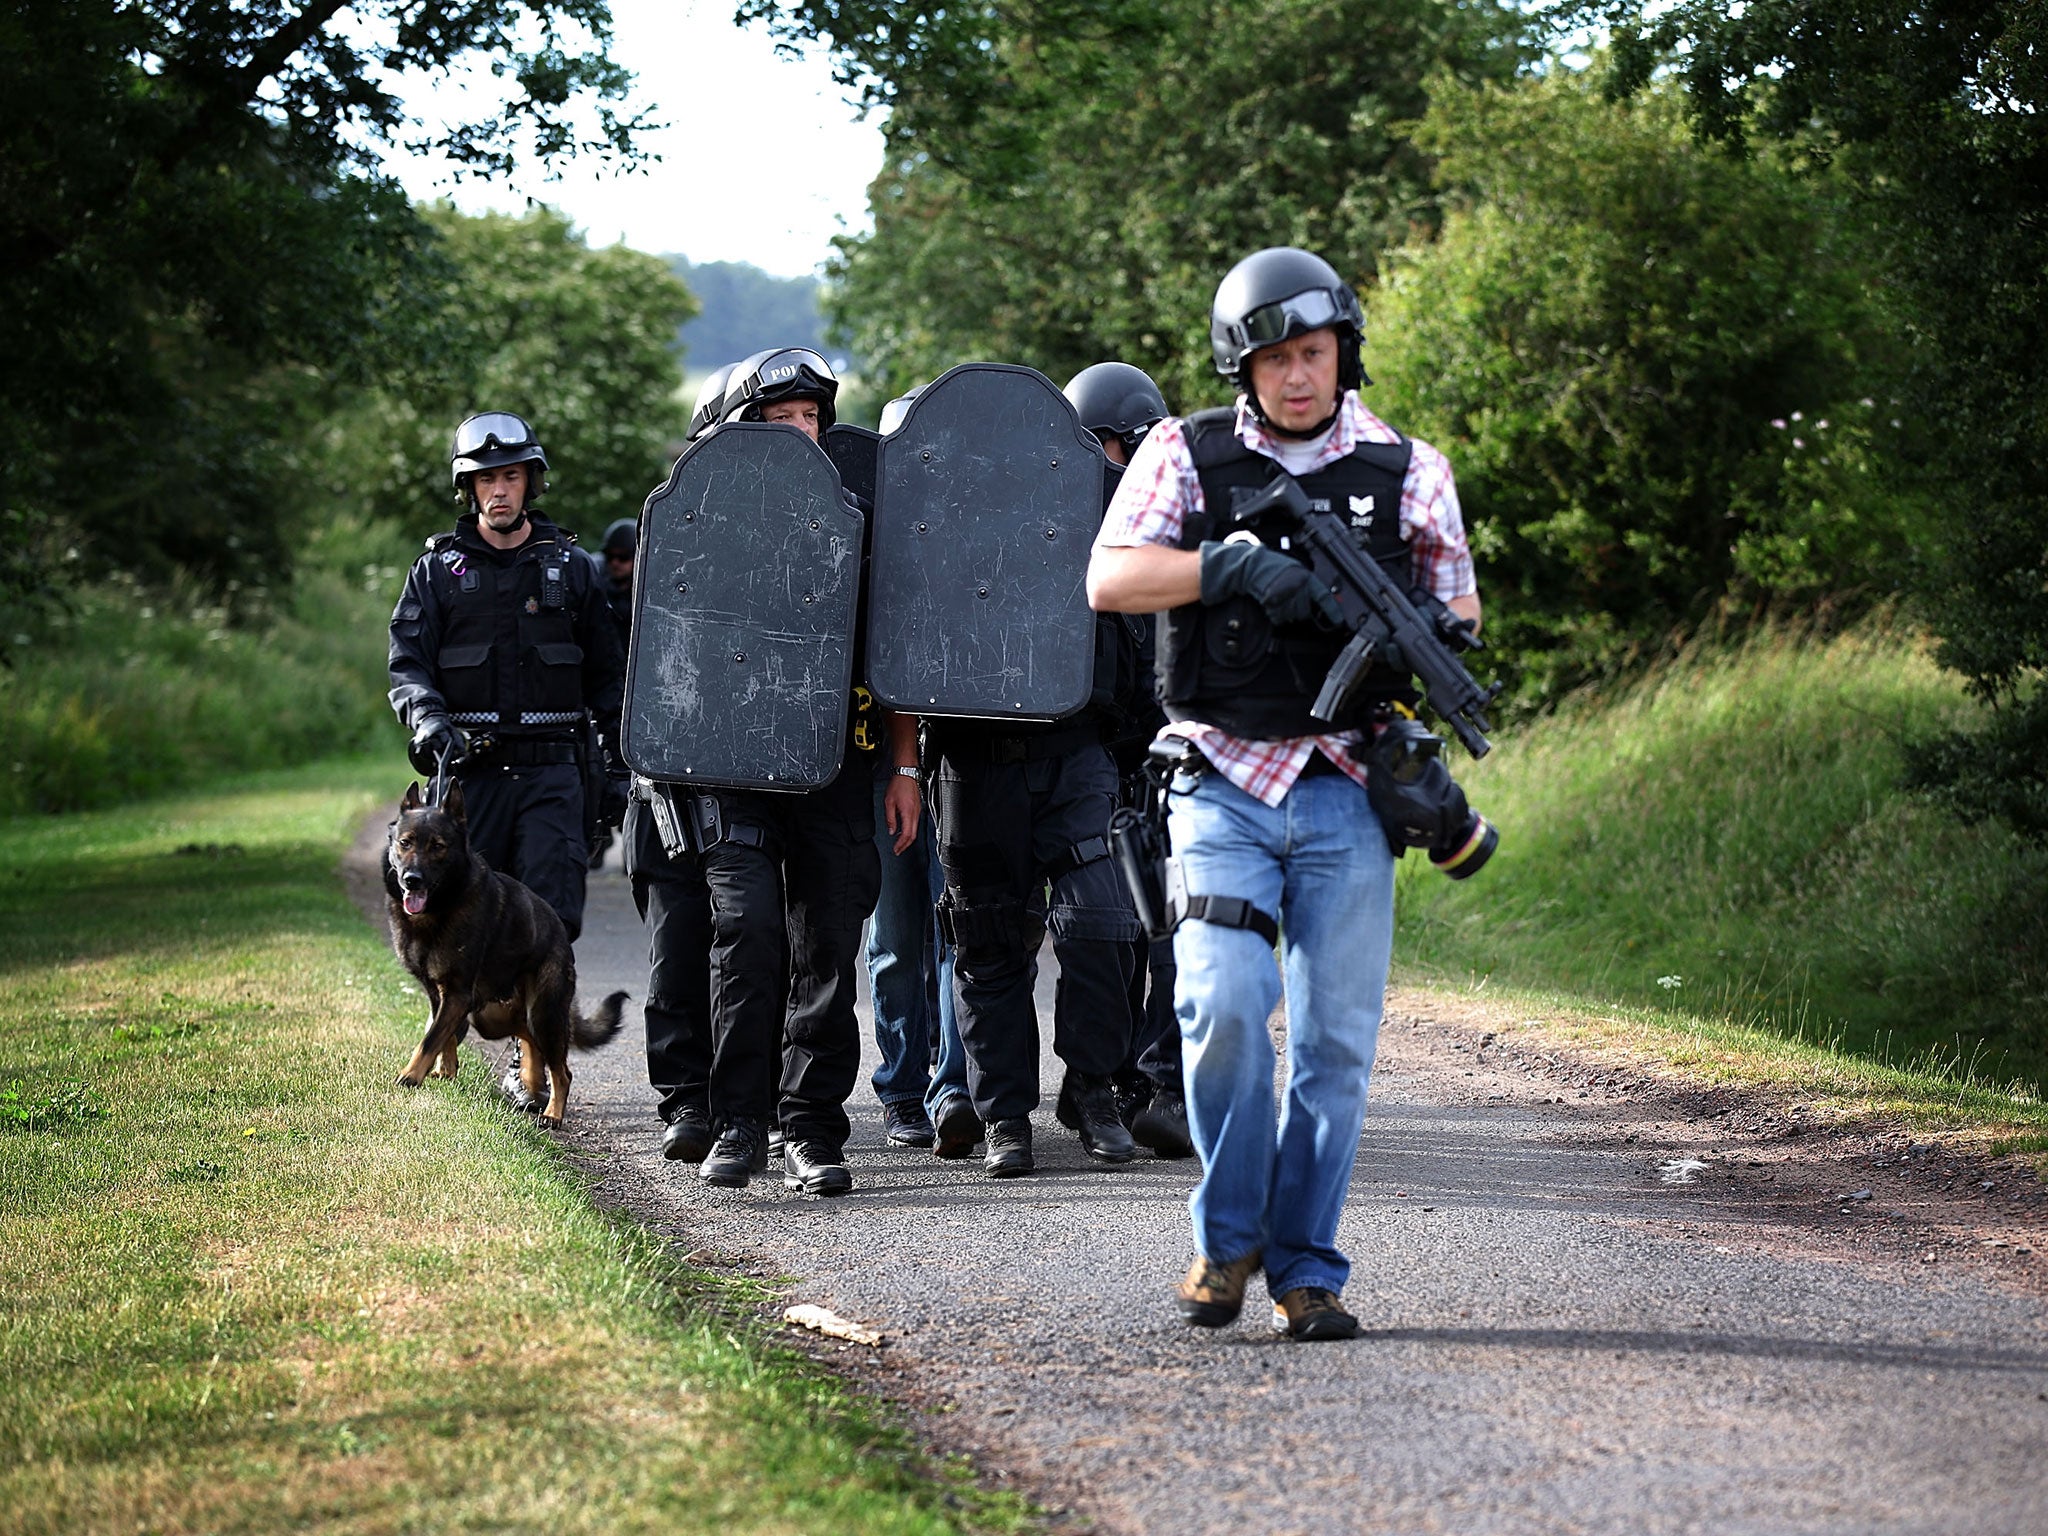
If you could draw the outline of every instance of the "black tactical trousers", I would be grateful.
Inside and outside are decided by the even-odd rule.
[[[1133,972],[1129,992],[1134,1028],[1131,1048],[1117,1076],[1126,1083],[1139,1076],[1157,1086],[1182,1091],[1181,1037],[1173,999],[1176,972],[1171,937],[1155,941],[1140,937],[1133,946]]]
[[[573,941],[579,938],[584,910],[587,863],[581,775],[575,763],[522,766],[482,766],[459,771],[470,843],[492,868],[524,883],[558,914]]]
[[[1119,787],[1108,750],[1095,744],[1023,761],[993,761],[989,736],[952,727],[934,736],[939,762],[934,793],[947,922],[954,935],[957,1012],[974,1108],[986,1121],[1027,1115],[1039,1102],[1039,1028],[1033,996],[1038,948],[1048,926],[1061,969],[1054,1007],[1054,1051],[1072,1072],[1108,1078],[1125,1060],[1133,1033],[1129,990],[1139,924],[1104,840]]]
[[[718,790],[728,835],[702,859],[710,902],[712,1023],[711,1108],[715,1123],[741,1116],[778,1123],[790,1140],[816,1139],[842,1149],[850,1128],[843,1106],[858,1078],[861,1040],[855,1013],[855,978],[863,925],[879,894],[880,870],[873,829],[872,758],[853,755],[831,786],[802,796]]]
[[[701,865],[693,853],[671,860],[664,849],[647,806],[636,796],[629,805],[623,832],[623,853],[635,903],[648,928],[650,971],[644,1007],[647,1064],[650,1084],[660,1096],[659,1113],[665,1123],[689,1106],[708,1111],[711,1062],[710,981],[711,924],[709,894]]]

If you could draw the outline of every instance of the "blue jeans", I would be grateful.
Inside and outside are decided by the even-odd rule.
[[[1189,894],[1243,897],[1282,923],[1281,963],[1258,933],[1188,919],[1175,932],[1176,1012],[1182,1032],[1188,1120],[1204,1173],[1191,1201],[1195,1245],[1205,1257],[1224,1264],[1261,1249],[1272,1296],[1306,1285],[1340,1293],[1351,1267],[1334,1242],[1360,1137],[1391,952],[1395,862],[1363,788],[1338,773],[1300,779],[1277,808],[1269,807],[1210,771],[1193,781],[1180,778],[1170,799],[1170,838]],[[1281,994],[1282,970],[1287,1004],[1287,1072],[1283,1106],[1276,1113],[1273,1078],[1276,1057],[1266,1022]]]
[[[935,1105],[943,1091],[965,1091],[965,1060],[953,1014],[952,954],[937,932],[936,902],[943,890],[934,825],[928,808],[922,815],[918,839],[898,857],[881,805],[887,778],[880,778],[875,788],[877,841],[882,867],[881,892],[871,920],[866,955],[870,978],[876,1039],[881,1060],[871,1080],[877,1097],[885,1105],[906,1105],[924,1100]],[[937,1073],[931,1067],[934,1022],[940,1034]]]

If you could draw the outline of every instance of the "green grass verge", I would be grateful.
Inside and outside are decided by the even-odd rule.
[[[68,818],[0,821],[0,1291],[0,1527],[10,1532],[444,1531],[941,1531],[1023,1525],[1025,1510],[925,1461],[893,1419],[774,1338],[743,1291],[678,1265],[646,1232],[594,1210],[580,1178],[543,1132],[497,1103],[473,1065],[460,1082],[406,1093],[391,1084],[412,1045],[421,1004],[400,969],[340,893],[335,858],[360,817],[393,782],[389,763],[340,763],[250,780],[214,794]]]
[[[1783,633],[1684,656],[1615,696],[1583,699],[1503,741],[1494,757],[1456,767],[1474,802],[1503,828],[1499,854],[1477,878],[1453,884],[1411,858],[1400,873],[1400,974],[1407,983],[1520,991],[1584,1012],[1669,1020],[1680,1034],[1719,1029],[1725,1039],[1805,1043],[1808,1064],[1855,1061],[1982,1089],[1991,1101],[2038,1095],[2048,1074],[2048,856],[1995,826],[1964,827],[1898,790],[1901,738],[1965,718],[1974,709],[1911,636],[1877,626],[1822,643]]]

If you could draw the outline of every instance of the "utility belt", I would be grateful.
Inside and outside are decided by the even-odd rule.
[[[1099,726],[1093,721],[1043,733],[1005,735],[958,729],[937,732],[937,748],[941,755],[965,762],[987,762],[995,764],[1018,764],[1065,755],[1088,747],[1101,745],[1102,738]]]
[[[729,821],[718,798],[709,792],[687,790],[669,783],[634,777],[632,794],[647,805],[665,855],[672,861],[691,855],[701,856],[722,844],[758,848],[766,845],[766,831],[751,823]]]
[[[578,764],[583,761],[580,747],[574,740],[557,736],[494,736],[483,734],[472,734],[460,768],[471,771],[494,766],[528,766]]]

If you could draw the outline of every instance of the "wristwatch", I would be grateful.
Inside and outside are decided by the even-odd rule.
[[[917,766],[895,765],[893,771],[896,775],[916,779],[921,779],[921,769]]]

